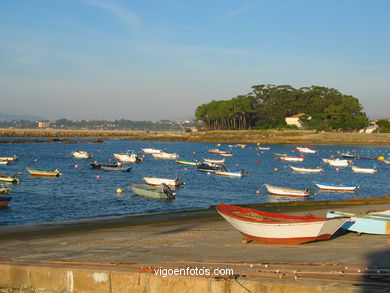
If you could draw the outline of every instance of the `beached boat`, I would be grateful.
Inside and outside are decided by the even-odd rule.
[[[224,165],[209,163],[203,163],[199,165],[198,165],[196,170],[204,172],[212,172],[221,171],[228,172],[228,170]]]
[[[16,184],[20,182],[20,180],[16,175],[12,175],[0,174],[0,182],[12,183]]]
[[[356,173],[364,173],[373,174],[378,173],[378,169],[376,168],[363,168],[355,166],[353,166],[351,167],[353,172]]]
[[[319,188],[323,190],[338,191],[354,191],[360,187],[356,185],[332,184],[324,183],[319,183],[315,182],[313,183]]]
[[[1,185],[0,188],[0,195],[4,195],[9,193],[11,191],[11,187],[7,187],[3,185]]]
[[[293,216],[268,212],[225,204],[222,203],[216,207],[217,212],[246,238],[252,240],[262,243],[271,244],[287,244],[292,245],[315,241],[328,239],[350,218],[346,217],[322,218],[311,216]]]
[[[222,154],[226,154],[230,153],[229,150],[218,148],[214,148],[216,149],[212,149],[208,150],[209,153]]]
[[[204,162],[208,163],[219,164],[224,164],[226,161],[226,159],[212,159],[204,158],[204,160],[203,158]]]
[[[144,149],[140,149],[146,154],[156,154],[162,152],[162,150],[151,148],[142,148]]]
[[[241,170],[233,172],[234,171],[215,171],[215,174],[219,176],[234,177],[244,177],[242,176],[249,174],[242,169]]]
[[[303,162],[305,158],[303,157],[305,156],[298,156],[300,157],[292,156],[281,156],[280,159],[284,161],[297,162]]]
[[[175,199],[175,191],[172,191],[169,187],[165,185],[159,186],[153,186],[145,184],[130,184],[130,187],[135,194],[140,196],[157,199],[164,199],[171,200]]]
[[[278,195],[283,196],[302,197],[307,197],[310,195],[310,191],[309,188],[305,188],[304,190],[300,190],[296,189],[281,187],[273,186],[268,184],[264,184],[270,194]]]
[[[79,159],[87,159],[92,157],[93,155],[90,153],[84,150],[80,150],[76,151],[73,151],[72,154],[74,158]]]
[[[138,163],[142,162],[142,160],[136,153],[132,152],[133,153],[119,153],[113,154],[114,158],[115,158],[121,162],[124,163]]]
[[[309,147],[296,147],[296,150],[302,153],[306,153],[313,154],[318,152],[318,150],[315,150]]]
[[[343,160],[336,158],[338,159],[328,159],[324,158],[321,160],[325,163],[335,167],[347,167],[351,165],[352,161],[350,160]]]
[[[179,155],[175,153],[167,153],[162,151],[158,153],[153,153],[152,156],[157,159],[175,159],[179,158]]]
[[[323,168],[304,168],[293,166],[290,165],[289,167],[294,171],[298,173],[319,173],[323,171]]]
[[[57,169],[56,169],[53,171],[46,171],[36,170],[28,168],[25,169],[33,176],[46,177],[58,177],[62,175],[62,173]]]
[[[346,222],[341,228],[347,230],[355,232],[359,234],[363,233],[370,234],[390,234],[390,210],[386,211],[380,212],[374,212],[363,214],[356,214],[338,211],[329,211],[326,217],[331,218],[343,216],[347,216],[350,217],[350,221]]]
[[[11,156],[13,157],[0,157],[0,160],[3,161],[14,161],[18,159],[19,158],[15,155]]]
[[[170,187],[174,187],[185,184],[179,177],[177,177],[173,179],[162,178],[154,177],[143,177],[143,178],[148,185],[159,186],[163,184],[165,184]]]
[[[185,159],[179,159],[181,160],[177,160],[176,163],[178,164],[187,165],[191,165],[195,166],[199,164],[199,162],[197,161],[192,161]]]
[[[12,198],[13,197],[7,196],[0,196],[0,208],[3,208],[7,207]]]

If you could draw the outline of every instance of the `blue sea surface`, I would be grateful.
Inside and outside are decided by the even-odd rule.
[[[227,144],[221,144],[222,148],[230,149],[234,156],[227,158],[226,167],[233,171],[243,169],[250,174],[242,178],[222,177],[197,171],[194,166],[178,165],[175,160],[154,159],[151,155],[138,154],[144,158],[141,164],[131,164],[132,170],[128,173],[115,173],[92,169],[89,164],[94,160],[101,162],[114,162],[113,154],[134,150],[138,152],[143,148],[155,148],[178,153],[181,158],[200,161],[204,158],[224,158],[219,155],[208,153],[209,149],[218,147],[214,143],[159,142],[116,140],[104,140],[104,144],[85,142],[75,144],[57,143],[0,143],[0,157],[17,155],[19,159],[6,166],[0,165],[0,173],[9,175],[20,172],[21,184],[14,184],[10,193],[12,200],[7,208],[0,209],[0,226],[8,225],[64,221],[88,218],[151,213],[204,208],[224,202],[230,204],[249,204],[270,202],[336,200],[364,197],[378,197],[390,194],[389,180],[390,176],[390,166],[376,160],[354,159],[354,165],[361,167],[377,167],[379,172],[375,174],[357,174],[352,172],[350,167],[338,169],[322,163],[322,158],[339,157],[342,152],[355,152],[362,157],[375,158],[383,156],[388,160],[390,151],[389,146],[355,145],[311,145],[314,149],[318,150],[318,154],[305,154],[305,161],[293,163],[281,161],[274,153],[287,153],[294,156],[300,155],[295,149],[296,145],[269,145],[271,150],[258,150],[257,144],[247,144],[245,148]],[[178,189],[175,201],[167,201],[144,198],[135,195],[127,188],[130,183],[143,182],[143,176],[153,176],[173,179],[177,174],[186,184]],[[300,189],[310,187],[314,193],[306,199],[268,195],[263,183],[279,186]],[[362,187],[356,192],[329,192],[321,191],[314,185],[314,181],[335,184],[353,184]],[[64,175],[57,178],[31,177],[25,167],[40,170],[60,170]],[[289,165],[313,168],[319,166],[324,166],[324,172],[317,174],[299,174],[292,171]],[[81,149],[91,152],[94,158],[86,160],[74,159],[70,152]],[[126,188],[120,196],[116,192],[116,188]]]

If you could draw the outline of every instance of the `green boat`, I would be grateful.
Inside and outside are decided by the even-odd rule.
[[[20,182],[20,179],[15,175],[10,175],[0,174],[0,180],[1,182],[12,183],[16,184]]]
[[[62,175],[62,173],[57,169],[56,169],[53,171],[43,171],[35,170],[27,168],[26,169],[32,176],[49,177],[58,177]]]
[[[145,184],[130,184],[130,187],[132,190],[136,195],[151,198],[157,199],[161,199],[174,200],[175,198],[175,191],[172,191],[167,185],[163,184],[159,186],[153,186]]]
[[[187,165],[191,165],[195,166],[199,164],[199,162],[197,161],[192,161],[185,159],[179,159],[181,160],[177,160],[176,163],[179,164]]]

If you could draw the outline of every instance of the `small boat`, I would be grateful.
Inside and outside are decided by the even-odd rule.
[[[209,163],[203,163],[199,165],[198,165],[196,170],[204,172],[212,172],[221,171],[228,172],[228,170],[224,165]]]
[[[381,161],[388,165],[390,165],[390,160],[383,160]]]
[[[292,170],[298,173],[319,173],[323,171],[323,168],[302,168],[293,166],[289,166]]]
[[[162,150],[151,148],[142,148],[144,149],[140,149],[146,154],[157,154],[161,152],[162,152]]]
[[[95,162],[90,163],[92,169],[102,169],[102,167],[109,167],[116,168],[123,165],[121,164],[123,163],[118,162],[111,164],[107,164],[101,163],[97,161],[93,161]]]
[[[152,156],[157,159],[175,159],[179,158],[179,155],[175,153],[167,153],[162,151],[158,153],[153,153]]]
[[[12,198],[13,197],[5,196],[0,196],[0,208],[4,208],[7,207]]]
[[[240,170],[235,172],[229,171],[215,171],[215,174],[219,176],[234,177],[244,177],[242,176],[249,174],[242,169]]]
[[[154,177],[143,177],[143,178],[148,185],[159,186],[163,184],[165,184],[170,187],[174,187],[185,184],[179,177],[173,178],[175,179],[170,179]]]
[[[57,169],[56,169],[53,171],[44,171],[36,170],[28,168],[25,169],[33,176],[46,177],[57,177],[62,176],[62,173]]]
[[[216,149],[212,149],[208,150],[209,153],[222,154],[226,154],[230,153],[228,150],[219,148],[214,148]]]
[[[259,145],[258,150],[270,150],[270,147],[260,147]]]
[[[347,230],[355,232],[359,235],[363,233],[370,234],[390,234],[390,214],[390,210],[386,211],[380,212],[374,212],[363,214],[357,214],[349,213],[338,211],[329,211],[326,216],[329,218],[344,216],[350,217],[350,221],[346,222],[341,228]]]
[[[11,191],[11,187],[7,187],[3,185],[1,185],[0,188],[0,195],[3,194],[1,195],[5,195],[7,194]]]
[[[355,166],[353,166],[351,167],[353,172],[356,173],[364,173],[373,174],[378,173],[378,170],[375,168],[363,168]]]
[[[264,184],[270,194],[283,196],[302,197],[308,197],[310,194],[310,192],[309,188],[305,188],[304,190],[300,190],[296,189],[281,187],[273,186],[268,184]]]
[[[187,165],[191,165],[195,166],[199,164],[199,162],[197,161],[192,161],[185,159],[179,159],[181,160],[177,160],[176,163],[178,164]]]
[[[314,182],[315,185],[317,185],[317,187],[323,190],[338,191],[354,191],[360,187],[355,185],[334,184],[322,183],[318,183]]]
[[[300,162],[303,162],[304,160],[304,156],[298,156],[300,157],[292,156],[283,156],[279,158],[284,161]]]
[[[92,157],[93,155],[90,153],[84,150],[80,150],[76,151],[73,151],[72,154],[74,158],[79,159],[87,159]]]
[[[221,156],[227,157],[231,157],[234,155],[231,153],[220,153]]]
[[[306,216],[293,216],[268,212],[231,205],[226,205],[222,203],[216,207],[217,212],[246,238],[257,242],[269,244],[285,244],[292,245],[321,240],[329,239],[343,224],[349,220],[349,217],[321,218],[310,215]]]
[[[224,164],[226,161],[226,159],[212,159],[204,158],[204,160],[203,158],[204,162],[208,163],[219,164]]]
[[[0,160],[0,165],[6,165],[10,164],[10,161],[6,160]]]
[[[15,155],[11,156],[13,157],[0,157],[0,161],[14,161],[18,159],[19,158]]]
[[[279,157],[283,157],[287,156],[287,153],[273,153],[274,155]]]
[[[315,150],[309,147],[296,147],[296,150],[302,153],[308,153],[313,154],[318,152],[318,150]]]
[[[135,153],[133,152],[131,153],[117,153],[113,155],[116,159],[123,163],[138,163],[142,162],[142,159],[138,157],[139,156]]]
[[[114,172],[131,172],[129,171],[133,168],[131,167],[124,167],[124,166],[120,164],[119,166],[118,164],[115,166],[108,166],[102,165],[100,169],[105,171]]]
[[[354,159],[358,159],[358,156],[355,152],[354,154],[350,153],[341,153],[340,155],[344,158],[345,158],[349,159],[347,158]]]
[[[350,160],[343,160],[336,158],[338,159],[327,159],[323,158],[322,161],[325,163],[335,167],[347,167],[351,165],[352,161]]]
[[[166,185],[157,186],[153,186],[145,184],[130,184],[130,187],[135,194],[140,196],[157,199],[164,199],[171,200],[175,199],[175,191],[173,191]]]
[[[0,182],[12,183],[16,184],[20,182],[20,179],[15,175],[10,175],[0,174]]]

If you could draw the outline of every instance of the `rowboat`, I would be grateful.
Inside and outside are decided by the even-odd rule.
[[[92,157],[93,155],[90,153],[84,150],[79,150],[77,151],[73,151],[72,154],[74,158],[81,159],[87,159]]]
[[[185,159],[179,159],[181,160],[177,160],[176,163],[179,164],[187,165],[191,165],[195,166],[199,164],[199,162],[197,161],[192,161]]]
[[[322,183],[318,183],[314,182],[314,184],[318,187],[323,190],[340,191],[354,191],[359,188],[359,186],[353,185],[334,184]]]
[[[25,169],[33,176],[48,177],[58,177],[62,175],[62,173],[57,169],[56,169],[53,171],[44,171],[36,170],[28,168]]]
[[[270,147],[258,147],[258,150],[270,150]]]
[[[353,172],[358,173],[366,173],[373,174],[378,173],[378,170],[375,168],[363,168],[355,166],[353,166],[351,167]]]
[[[204,158],[204,160],[203,158],[204,162],[209,163],[220,164],[224,164],[226,161],[226,159],[212,159]]]
[[[224,165],[209,163],[203,163],[199,165],[198,165],[196,170],[204,172],[211,172],[222,171],[227,172],[228,170]]]
[[[0,160],[3,161],[14,161],[18,159],[19,158],[15,155],[11,156],[13,157],[0,157]]]
[[[131,167],[125,167],[122,165],[110,166],[106,166],[102,165],[100,169],[105,171],[114,172],[131,172],[129,171],[133,168]]]
[[[319,173],[323,171],[323,168],[303,168],[292,166],[290,165],[289,167],[294,171],[298,173]]]
[[[170,187],[174,187],[185,184],[179,177],[177,177],[173,179],[162,178],[154,177],[143,177],[143,178],[148,185],[159,186],[162,184],[165,184]]]
[[[327,213],[327,217],[330,218],[344,216],[350,217],[350,221],[346,222],[341,228],[347,230],[355,232],[359,234],[363,233],[370,234],[390,234],[390,210],[386,211],[380,212],[374,212],[363,214],[357,214],[349,213],[338,211],[330,211]]]
[[[111,167],[115,168],[123,165],[119,162],[111,164],[107,164],[101,163],[97,161],[93,161],[95,162],[90,163],[92,169],[102,169],[104,167]]]
[[[302,153],[308,153],[313,154],[318,152],[318,150],[315,150],[309,147],[296,147],[297,151],[301,152]]]
[[[0,188],[0,196],[1,194],[3,195],[7,194],[11,191],[11,187],[7,187],[3,185],[1,185]]]
[[[153,153],[152,156],[157,159],[175,159],[179,158],[179,155],[175,153],[167,153],[162,151],[158,153]]]
[[[292,156],[283,156],[279,158],[284,161],[300,162],[304,161],[304,156],[298,156],[300,157]]]
[[[142,159],[138,157],[139,156],[135,153],[133,152],[131,153],[119,153],[113,154],[114,158],[118,159],[120,162],[125,163],[138,163],[142,162]]]
[[[156,154],[162,152],[162,150],[151,148],[142,148],[144,149],[140,149],[146,154]]]
[[[234,177],[243,177],[243,176],[248,174],[248,173],[241,169],[241,170],[235,172],[227,171],[215,171],[215,174],[219,176]]]
[[[269,244],[285,244],[292,245],[315,241],[328,239],[350,218],[346,217],[324,218],[315,217],[311,215],[307,216],[293,216],[268,212],[225,204],[222,203],[216,207],[217,212],[246,238],[257,242]]]
[[[285,196],[302,197],[307,197],[310,195],[310,191],[308,187],[303,190],[294,189],[281,187],[273,186],[268,184],[264,184],[270,194]]]
[[[10,175],[0,174],[0,180],[1,182],[12,183],[16,184],[20,182],[20,179],[15,175]]]
[[[228,150],[215,148],[216,149],[212,149],[208,150],[209,153],[222,154],[226,154],[230,153]]]
[[[327,159],[323,158],[322,161],[325,163],[335,167],[347,167],[351,165],[352,161],[350,160],[332,159]]]
[[[171,200],[175,199],[175,191],[172,191],[169,187],[165,185],[159,186],[153,186],[145,184],[130,184],[130,187],[135,194],[140,196],[157,199],[164,199]]]
[[[0,208],[2,208],[7,207],[12,198],[13,197],[5,196],[0,196]]]

